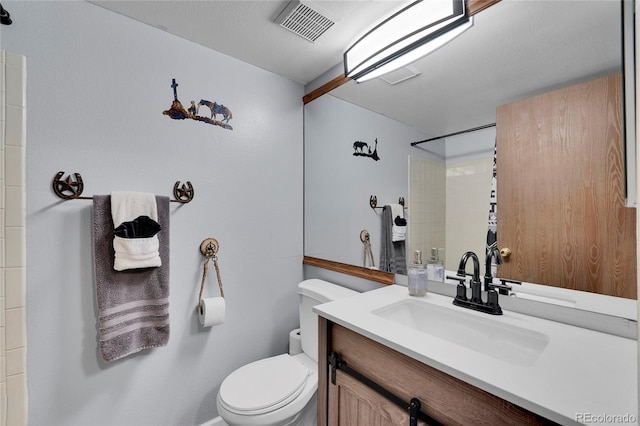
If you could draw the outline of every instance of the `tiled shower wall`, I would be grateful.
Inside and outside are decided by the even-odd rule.
[[[409,183],[410,187],[409,208],[410,213],[409,218],[409,249],[407,253],[407,260],[412,262],[414,250],[421,250],[424,262],[430,257],[430,251],[432,247],[440,248],[445,247],[445,200],[446,176],[444,163],[421,158],[414,156],[410,156],[410,176]],[[445,252],[441,259],[444,260]]]
[[[0,426],[26,424],[27,418],[26,347],[26,325],[25,321],[26,297],[25,187],[26,97],[26,61],[23,56],[0,50],[0,220],[0,418]]]
[[[457,270],[459,260],[463,253],[470,250],[476,253],[484,253],[487,232],[493,163],[493,155],[483,158],[444,163],[411,156],[410,163],[409,232],[409,248],[406,259],[411,262],[415,250],[422,250],[424,262],[429,258],[431,247],[447,248],[440,256],[448,270]]]

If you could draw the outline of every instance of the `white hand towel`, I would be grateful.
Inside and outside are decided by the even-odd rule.
[[[111,193],[111,208],[114,227],[118,227],[124,222],[131,221],[142,215],[145,215],[158,222],[157,206],[154,194],[138,192],[115,191]]]
[[[404,219],[404,207],[400,204],[390,204],[392,211],[392,216],[395,221],[395,218],[399,216]]]
[[[394,242],[401,241],[405,241],[406,237],[406,226],[396,225],[395,221],[397,217],[404,219],[404,207],[399,204],[391,204],[392,222],[392,241]]]
[[[406,237],[406,226],[394,226],[395,230],[392,231],[392,241],[395,242],[401,241],[405,241]]]
[[[162,266],[159,254],[159,240],[157,234],[151,237],[141,238],[122,238],[114,235],[113,247],[115,252],[114,269],[120,271],[131,269],[154,267]]]
[[[159,246],[158,235],[153,235],[152,237],[130,238],[114,237],[113,247],[115,252],[114,269],[118,271],[162,266],[158,250]],[[125,222],[130,222],[141,216],[147,216],[156,222],[158,218],[156,199],[154,194],[147,193],[118,191],[111,194],[111,212],[115,229]]]

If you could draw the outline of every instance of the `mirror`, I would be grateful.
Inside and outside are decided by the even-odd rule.
[[[492,185],[494,150],[496,132],[494,127],[488,128],[446,138],[446,162],[434,162],[412,154],[410,158],[409,190],[409,252],[420,250],[430,256],[431,248],[437,248],[439,257],[444,263],[445,269],[456,271],[461,255],[467,251],[472,251],[480,255],[485,252]],[[429,149],[427,145],[419,149]]]
[[[479,239],[474,250],[483,254],[487,227],[490,180],[469,192],[444,190],[454,178],[445,171],[458,166],[461,189],[475,181],[470,170],[481,170],[483,177],[491,173],[495,129],[488,129],[410,147],[410,143],[495,122],[497,106],[622,70],[621,4],[615,1],[527,1],[515,2],[501,1],[476,15],[474,27],[449,44],[410,66],[420,75],[393,85],[379,78],[362,84],[349,82],[305,106],[305,255],[361,266],[365,264],[363,245],[359,238],[361,230],[369,230],[376,266],[380,255],[380,211],[369,208],[369,197],[375,194],[379,206],[397,202],[399,196],[408,201],[411,238],[405,248],[407,253],[416,248],[413,241],[434,241],[421,248],[426,256],[430,247],[443,247],[446,269],[454,269],[461,253],[469,249],[468,238]],[[438,165],[445,172],[439,173],[439,181],[428,183],[415,177],[409,179],[409,162],[413,171],[424,161]],[[379,160],[364,156],[354,156],[353,144],[359,141],[377,148]],[[478,206],[471,220],[463,215],[470,209],[452,207],[461,204]],[[418,218],[417,207],[426,203],[433,210]],[[422,196],[413,193],[419,181],[422,186]],[[486,199],[484,203],[471,201],[471,195]],[[457,231],[459,238],[449,238]]]
[[[325,95],[304,106],[305,129],[305,255],[364,267],[364,246],[360,238],[361,230],[369,231],[373,252],[374,266],[378,266],[380,254],[380,210],[370,208],[370,196],[376,196],[378,206],[398,202],[400,197],[408,200],[408,156],[413,151],[407,141],[419,140],[428,135],[418,129],[388,118],[329,95]],[[432,153],[426,151],[420,156],[441,161],[444,157],[444,141],[435,145],[439,150]],[[377,153],[378,161],[367,155],[353,155],[363,153],[368,154],[369,150]],[[356,142],[363,142],[367,144],[363,149],[357,148]]]

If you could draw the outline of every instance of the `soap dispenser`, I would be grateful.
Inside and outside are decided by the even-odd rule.
[[[427,273],[427,279],[433,281],[444,282],[444,267],[443,263],[439,257],[439,248],[431,248],[431,256],[428,261],[426,269]]]
[[[423,264],[422,259],[422,252],[419,250],[415,250],[413,262],[408,266],[408,291],[411,296],[417,296],[421,297],[426,295],[427,291],[427,276],[426,265]]]

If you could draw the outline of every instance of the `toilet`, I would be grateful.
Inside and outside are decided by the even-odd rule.
[[[317,425],[318,345],[317,316],[312,310],[313,306],[357,294],[357,292],[319,279],[310,279],[301,282],[298,286],[301,343],[302,353],[294,355],[283,354],[259,360],[241,367],[233,372],[222,382],[217,397],[217,407],[220,417],[230,426],[258,426]]]

